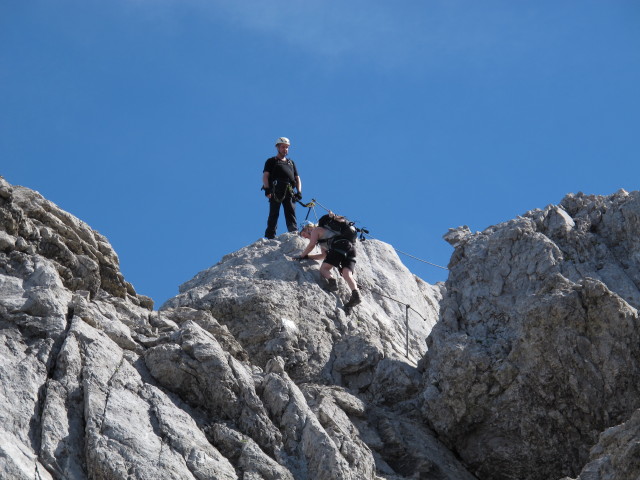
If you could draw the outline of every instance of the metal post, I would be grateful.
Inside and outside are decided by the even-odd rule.
[[[406,303],[405,327],[406,325],[406,357],[409,358],[409,311],[410,305]]]

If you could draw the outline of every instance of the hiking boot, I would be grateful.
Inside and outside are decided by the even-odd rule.
[[[361,303],[361,301],[360,292],[357,290],[353,290],[352,293],[351,297],[345,306],[345,308],[351,309],[352,308],[357,305]]]
[[[338,290],[337,280],[334,278],[328,278],[327,281],[327,285],[326,287],[327,291],[332,292],[334,292]]]

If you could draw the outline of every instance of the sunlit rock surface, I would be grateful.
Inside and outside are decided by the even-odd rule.
[[[640,195],[621,191],[609,197],[569,195],[559,205],[529,212],[521,217],[472,235],[466,228],[452,230],[446,237],[455,247],[442,308],[442,321],[435,327],[429,339],[429,350],[421,363],[424,383],[422,414],[442,440],[456,452],[471,471],[483,479],[547,479],[578,474],[589,459],[589,452],[605,429],[627,421],[640,406],[640,335],[637,309],[640,304]]]
[[[120,273],[117,255],[103,236],[31,190],[0,181],[0,389],[0,478],[111,479],[404,479],[432,473],[448,479],[473,478],[420,419],[417,403],[420,378],[414,365],[426,350],[426,337],[438,318],[442,286],[430,286],[408,272],[388,245],[372,241],[361,245],[358,273],[365,301],[347,317],[341,307],[350,292],[328,293],[321,288],[316,264],[294,262],[287,256],[302,247],[301,239],[288,233],[269,243],[261,240],[229,256],[182,287],[183,293],[155,312],[150,298],[139,295]],[[407,317],[406,304],[413,309]]]
[[[637,192],[619,192],[606,198],[571,194],[561,202],[475,234],[462,226],[445,235],[454,248],[447,284],[429,285],[408,272],[390,245],[372,240],[358,243],[357,277],[364,301],[347,316],[342,308],[350,294],[343,280],[337,293],[326,292],[316,263],[292,261],[306,241],[292,233],[256,242],[230,254],[180,287],[181,293],[154,311],[152,299],[138,294],[120,273],[118,258],[105,237],[28,188],[12,186],[0,179],[0,479],[154,479],[329,480],[443,480],[544,479],[615,480],[638,479],[639,340],[637,309],[640,302],[640,200]]]

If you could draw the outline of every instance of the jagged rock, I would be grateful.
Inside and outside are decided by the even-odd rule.
[[[296,478],[312,478],[320,480],[374,478],[375,465],[370,450],[342,430],[336,436],[336,423],[331,421],[330,430],[324,427],[320,418],[314,415],[302,392],[288,376],[284,369],[284,362],[272,358],[267,367],[267,374],[263,383],[263,397],[271,416],[286,434],[284,440],[284,448],[287,453],[297,459]]]
[[[152,375],[166,387],[178,394],[192,405],[204,408],[212,418],[234,422],[241,432],[255,440],[261,448],[265,449],[272,455],[278,455],[282,444],[281,433],[273,424],[257,394],[253,374],[248,368],[223,349],[214,337],[194,322],[188,321],[163,344],[151,348],[145,352],[145,361]]]
[[[204,478],[237,479],[235,469],[208,441],[198,426],[197,415],[159,389],[137,356],[145,348],[135,340],[139,335],[155,335],[155,329],[149,321],[153,315],[133,293],[123,294],[127,288],[117,267],[117,257],[104,238],[36,193],[22,187],[12,187],[0,178],[0,217],[3,237],[12,236],[16,242],[6,242],[0,256],[0,389],[3,393],[0,400],[0,478],[14,479],[29,478]],[[95,265],[88,270],[81,265]]]
[[[589,461],[576,480],[637,480],[640,476],[640,410],[637,410],[628,421],[622,424],[608,429],[600,435],[599,443],[591,449]],[[567,477],[562,480],[572,480]]]
[[[210,426],[205,429],[212,443],[217,446],[222,453],[233,462],[242,473],[242,479],[259,480],[295,480],[293,474],[283,466],[270,457],[249,437],[220,423],[217,423]]]
[[[357,276],[363,287],[365,300],[348,318],[340,308],[348,293],[328,294],[319,287],[317,265],[293,263],[285,255],[303,247],[300,238],[286,234],[271,243],[260,241],[224,258],[219,264],[199,275],[160,311],[152,311],[152,300],[137,294],[119,271],[116,255],[106,239],[35,192],[10,185],[0,178],[0,359],[0,478],[85,479],[301,479],[403,480],[413,478],[456,480],[473,478],[420,421],[415,397],[420,391],[415,363],[425,352],[425,338],[438,317],[442,286],[427,285],[405,269],[389,245],[371,241],[362,246]],[[411,304],[409,343],[405,343],[405,304]]]
[[[84,442],[86,450],[86,468],[92,478],[186,478],[236,479],[237,475],[231,464],[207,440],[186,408],[180,408],[180,402],[153,386],[139,358],[130,352],[122,350],[98,331],[79,321],[76,337],[85,351],[82,358],[85,363],[82,384],[84,407]]]
[[[640,405],[640,335],[638,317],[640,274],[640,193],[620,192],[608,197],[567,196],[560,205],[530,212],[522,217],[475,234],[447,235],[455,247],[442,306],[442,321],[435,326],[429,339],[429,349],[420,366],[424,373],[423,414],[442,439],[480,479],[543,480],[578,474],[588,459],[589,449],[597,442],[599,433],[628,419]]]
[[[390,246],[375,240],[360,242],[356,278],[363,291],[364,302],[348,317],[341,308],[351,294],[343,281],[337,294],[325,292],[316,262],[293,262],[290,258],[303,249],[307,241],[294,234],[284,234],[273,240],[261,240],[225,257],[216,265],[202,272],[180,287],[180,294],[162,305],[161,312],[179,307],[210,311],[216,320],[225,325],[257,364],[263,366],[275,355],[285,359],[288,373],[296,381],[318,381],[343,384],[365,391],[370,384],[378,361],[383,358],[396,358],[415,364],[426,350],[425,339],[438,317],[441,287],[428,285],[406,269]],[[406,304],[410,304],[408,345],[405,336]]]
[[[179,295],[154,312],[152,300],[136,293],[119,271],[117,256],[104,237],[28,188],[10,186],[0,178],[0,479],[152,479],[333,480],[470,480],[537,479],[625,480],[639,477],[640,350],[637,309],[640,305],[640,192],[619,192],[608,197],[569,195],[562,202],[475,234],[466,227],[450,230],[445,237],[454,247],[447,284],[431,286],[408,272],[389,245],[371,240],[359,243],[356,276],[365,300],[348,315],[341,309],[350,294],[342,281],[338,293],[325,292],[316,263],[290,261],[306,242],[294,233],[259,241],[229,255],[182,286]]]
[[[11,186],[0,176],[0,221],[3,233],[0,239],[0,250],[5,250],[14,245],[21,251],[31,255],[36,253],[50,260],[57,270],[65,287],[72,291],[86,290],[96,295],[101,290],[117,297],[127,298],[138,305],[142,303],[148,308],[153,308],[148,297],[138,296],[119,271],[118,258],[105,237],[101,235],[73,216],[62,210],[33,190],[18,186]]]

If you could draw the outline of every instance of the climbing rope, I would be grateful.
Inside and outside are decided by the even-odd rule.
[[[414,311],[424,322],[428,320],[418,311],[414,309],[411,305],[392,297],[371,288],[358,284],[359,288],[367,290],[375,294],[380,296],[391,300],[403,305],[408,309]]]
[[[396,252],[407,256],[419,261],[430,265],[441,269],[448,270],[448,268],[443,266],[438,265],[427,261],[415,256],[408,253],[402,251],[394,247],[393,247]],[[363,234],[365,235],[371,239],[376,239],[376,238],[367,233]]]

